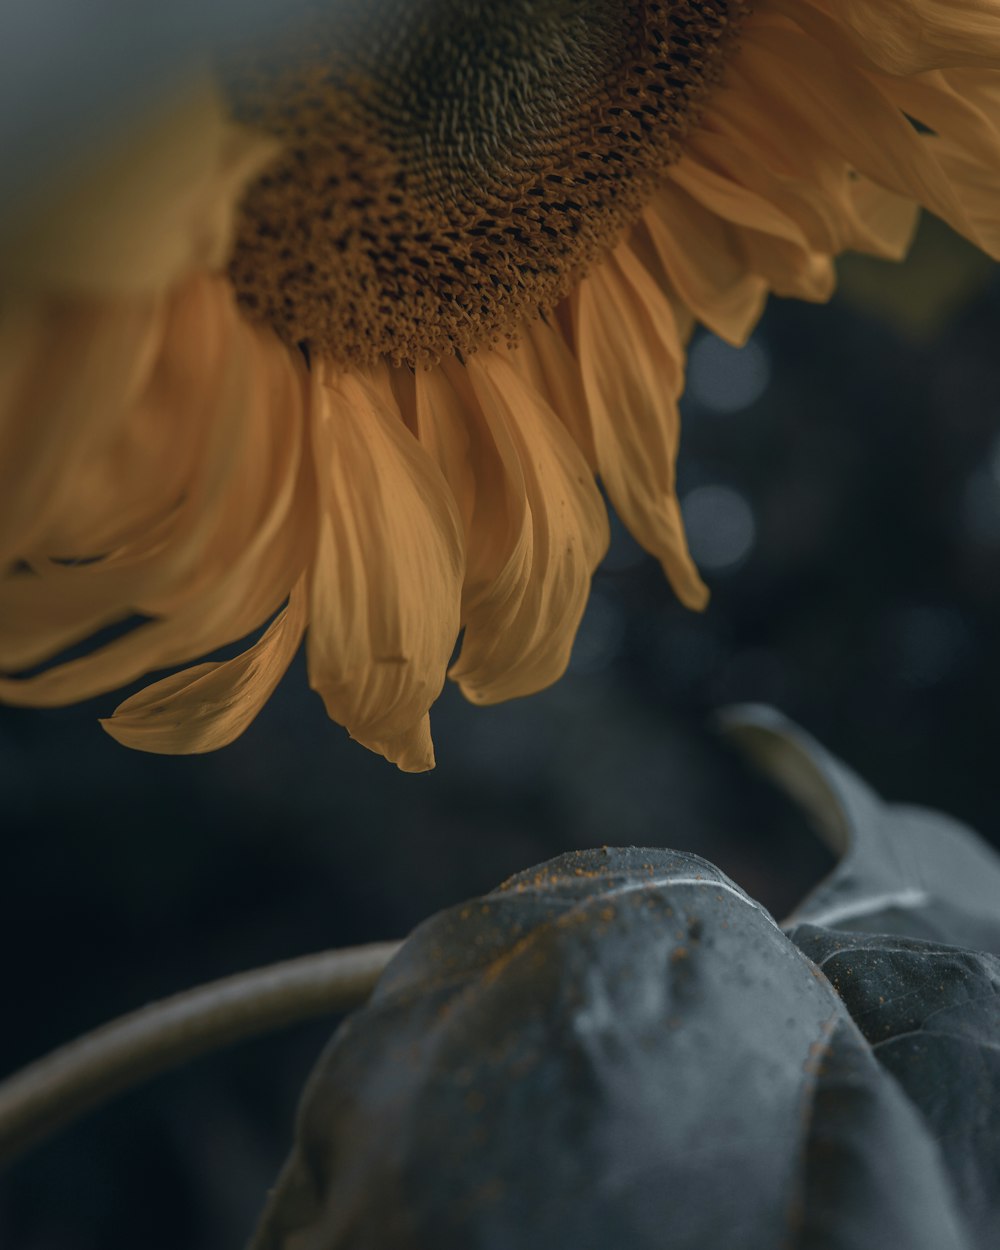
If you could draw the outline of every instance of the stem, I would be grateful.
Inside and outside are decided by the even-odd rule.
[[[386,942],[310,955],[225,978],[151,1004],[111,1022],[59,1048],[0,1083],[0,1164],[5,1163],[46,1137],[67,1126],[82,1113],[158,1073],[204,1053],[253,1036],[325,1014],[351,1009],[365,1002],[384,967],[399,948],[400,943]]]

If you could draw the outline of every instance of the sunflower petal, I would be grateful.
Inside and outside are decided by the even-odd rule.
[[[145,298],[97,301],[68,301],[26,297],[23,303],[8,299],[0,309],[0,563],[24,556],[43,538],[61,507],[74,511],[78,467],[117,434],[126,414],[146,386],[164,334],[164,313],[159,301]]]
[[[462,523],[462,531],[467,539],[471,530],[475,504],[476,486],[473,473],[472,431],[468,412],[440,367],[417,371],[413,376],[413,392],[414,432],[421,444],[441,470],[457,504]]]
[[[525,327],[513,362],[518,371],[527,376],[546,399],[570,433],[592,469],[596,471],[596,451],[587,414],[587,405],[576,361],[565,336],[555,320],[547,321],[537,319]],[[566,308],[567,319],[571,321],[571,315]]]
[[[661,562],[679,598],[689,607],[703,608],[708,594],[688,553],[675,488],[675,465],[680,429],[677,401],[683,385],[683,356],[670,303],[626,246],[620,246],[581,283],[574,299],[577,352],[591,420],[600,474],[617,513],[639,542]]]
[[[733,65],[725,88],[714,95],[704,121],[688,150],[692,156],[728,177],[752,196],[762,197],[795,223],[809,247],[829,256],[850,249],[899,260],[912,241],[916,211],[909,191],[894,190],[875,172],[868,180],[841,143],[816,133],[809,93],[804,87],[797,96],[775,98],[773,49],[797,40],[796,55],[807,61],[842,36],[842,30],[820,14],[786,0],[772,0],[773,8],[755,18],[752,33]],[[849,77],[859,71],[847,45],[847,57],[836,61],[843,69],[845,86],[835,78],[824,89],[865,95],[861,109],[853,99],[838,115],[867,114],[869,127],[900,120],[897,111],[864,80],[855,89]],[[807,37],[792,18],[805,22],[805,13],[820,30],[820,39],[812,30]]]
[[[932,69],[977,65],[995,65],[1000,36],[1000,8],[995,0],[805,0],[829,13],[850,29],[864,53],[883,69],[895,75],[909,75]]]
[[[931,73],[907,80],[887,79],[880,84],[885,93],[901,110],[925,124],[934,133],[921,136],[922,142],[932,160],[947,179],[962,190],[964,221],[952,221],[969,239],[995,259],[1000,258],[1000,220],[996,211],[1000,192],[1000,72],[971,69],[960,69]]]
[[[736,227],[740,248],[749,269],[762,277],[775,294],[817,301],[826,301],[834,290],[835,278],[831,259],[811,245],[801,226],[763,195],[750,190],[733,177],[713,168],[713,154],[708,140],[702,140],[706,151],[695,154],[696,144],[671,167],[669,177],[703,207]]]
[[[643,220],[657,255],[676,293],[699,321],[721,337],[737,345],[744,343],[760,317],[767,294],[767,285],[761,276],[748,270],[732,226],[706,211],[679,186],[668,182],[647,208]]]
[[[917,201],[962,233],[975,236],[959,190],[935,159],[934,150],[916,130],[875,78],[840,55],[824,41],[786,25],[748,25],[741,54],[741,69],[753,79],[753,95],[764,102],[766,115],[793,119],[799,136],[795,146],[798,151],[831,151],[839,155],[847,165],[898,196]],[[793,123],[785,119],[782,130]]]
[[[305,627],[307,596],[303,580],[293,590],[288,604],[256,644],[232,660],[197,665],[156,682],[120,704],[111,717],[99,722],[114,739],[126,746],[158,754],[204,753],[228,745],[244,732],[276,688],[300,644]]]
[[[471,701],[485,704],[532,693],[554,682],[565,670],[589,590],[591,576],[608,545],[606,512],[586,461],[545,400],[518,371],[519,352],[479,352],[466,366],[467,410],[478,426],[473,453],[476,501],[468,544],[468,571],[463,602],[464,637],[461,654],[449,674]]]
[[[32,677],[0,682],[0,696],[12,703],[50,706],[86,698],[132,681],[151,670],[181,663],[246,636],[279,607],[310,557],[313,527],[313,494],[302,453],[306,402],[304,369],[273,335],[255,330],[239,320],[224,284],[198,279],[184,304],[185,313],[164,345],[162,358],[143,401],[175,421],[185,462],[177,466],[139,456],[153,499],[161,476],[175,474],[182,497],[119,550],[80,565],[34,564],[0,579],[0,667],[12,672],[47,659],[64,647],[137,613],[155,618],[105,646]],[[204,433],[192,442],[182,432],[186,421]]]
[[[440,470],[389,406],[385,389],[359,373],[339,373],[320,363],[315,371],[313,428],[319,509],[318,538],[311,587],[307,651],[311,686],[321,694],[330,717],[345,726],[353,738],[396,763],[403,771],[422,771],[434,766],[426,713],[441,690],[458,631],[464,553],[458,510]]]

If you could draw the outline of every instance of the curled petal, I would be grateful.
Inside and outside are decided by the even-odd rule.
[[[824,302],[832,293],[835,283],[831,259],[811,245],[801,226],[763,195],[748,190],[729,175],[714,168],[713,151],[697,152],[693,143],[691,153],[683,156],[670,168],[670,180],[682,188],[700,205],[735,227],[742,254],[750,271],[761,276],[775,294]],[[702,146],[708,149],[713,146],[706,141]]]
[[[142,296],[119,300],[62,300],[51,297],[26,297],[22,303],[9,299],[0,306],[0,564],[23,557],[45,541],[62,510],[75,511],[80,466],[114,439],[147,385],[165,332],[163,302]]]
[[[831,151],[839,155],[849,167],[898,196],[922,204],[964,234],[975,234],[961,195],[944,168],[936,160],[933,149],[915,129],[875,77],[836,53],[830,42],[785,25],[749,25],[739,65],[753,79],[755,95],[765,102],[768,115],[793,119],[799,138],[796,150]],[[836,23],[820,23],[816,29],[830,27],[830,41],[837,37]]]
[[[735,344],[744,343],[760,316],[767,295],[767,285],[762,277],[747,268],[737,233],[729,223],[708,212],[677,184],[668,182],[647,208],[643,220],[660,262],[678,296],[699,321],[721,337]]]
[[[319,508],[316,553],[312,573],[307,651],[311,686],[321,694],[330,717],[345,726],[353,738],[396,763],[403,771],[422,771],[434,765],[427,712],[441,690],[458,631],[464,555],[459,513],[441,471],[404,425],[385,387],[358,373],[338,373],[320,362],[313,377],[313,434]]]
[[[200,664],[160,680],[123,702],[109,719],[100,721],[108,733],[123,745],[159,754],[204,753],[229,744],[243,733],[272,694],[295,654],[305,629],[307,596],[303,579],[293,589],[289,602],[255,645],[229,661]]]
[[[914,231],[916,210],[910,196],[867,169],[868,178],[842,144],[816,134],[813,113],[816,105],[807,93],[775,99],[773,49],[790,40],[801,40],[799,55],[807,60],[822,50],[822,45],[783,19],[760,19],[734,67],[726,88],[713,97],[710,113],[689,148],[690,156],[733,182],[736,193],[747,193],[749,209],[758,197],[779,209],[776,219],[791,220],[807,247],[828,255],[850,249],[895,259],[904,255]],[[869,93],[860,111],[854,101],[842,111],[870,112],[869,127],[901,120],[896,110],[865,83]],[[842,65],[848,93],[854,67],[849,57]],[[824,107],[841,115],[837,96]],[[872,214],[874,187],[880,201],[877,213]]]
[[[953,225],[995,259],[1000,258],[1000,220],[996,211],[1000,194],[1000,74],[994,70],[960,69],[927,74],[907,80],[882,80],[881,87],[898,108],[925,125],[934,133],[920,136],[930,158],[948,180],[962,189],[963,220],[949,219]]]
[[[464,370],[448,370],[474,428],[471,451],[476,501],[468,537],[468,568],[462,606],[464,633],[461,655],[449,673],[470,700],[485,704],[532,693],[552,683],[564,672],[589,591],[591,576],[608,545],[606,512],[586,461],[548,404],[518,372],[519,352],[478,352]]]
[[[833,16],[850,30],[863,54],[884,70],[897,75],[909,75],[932,69],[996,64],[996,49],[1000,40],[1000,4],[995,0],[805,0]]]
[[[566,337],[556,320],[547,321],[539,318],[524,327],[514,360],[515,366],[531,383],[547,401],[570,433],[592,470],[596,471],[596,451],[589,422],[586,415],[587,405],[577,364]],[[571,323],[571,314],[565,300],[557,313]]]
[[[476,483],[473,470],[473,427],[467,405],[462,403],[440,367],[417,371],[413,377],[413,397],[414,433],[424,448],[441,470],[458,507],[469,558],[468,544],[476,503]]]
[[[142,403],[162,408],[157,419],[176,422],[180,461],[174,466],[167,451],[158,462],[139,454],[133,464],[144,466],[150,499],[163,504],[123,546],[98,558],[68,565],[37,561],[0,579],[0,666],[10,673],[51,658],[54,653],[136,613],[153,619],[102,647],[30,678],[0,682],[0,696],[11,703],[54,705],[82,699],[126,683],[151,670],[182,663],[248,635],[283,603],[310,556],[314,523],[313,488],[302,457],[306,402],[304,369],[273,335],[250,328],[238,318],[225,284],[199,279],[185,297],[177,334],[169,337]],[[174,481],[179,493],[173,498],[159,496],[160,480]]]
[[[688,606],[701,609],[707,601],[707,592],[688,554],[675,488],[675,466],[680,429],[677,401],[683,385],[683,353],[669,301],[628,248],[622,244],[581,283],[574,299],[577,353],[588,405],[599,471],[617,513],[639,542],[660,560],[680,600]]]

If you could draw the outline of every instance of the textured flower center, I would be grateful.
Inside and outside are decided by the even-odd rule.
[[[236,116],[281,138],[283,153],[250,189],[242,207],[230,273],[248,315],[270,322],[287,342],[304,344],[343,364],[371,363],[382,357],[412,364],[470,350],[513,332],[519,320],[550,308],[572,288],[596,253],[620,237],[696,122],[706,91],[717,80],[748,5],[741,0],[669,0],[651,4],[620,0],[334,0],[314,5],[294,36],[241,56],[227,71]]]

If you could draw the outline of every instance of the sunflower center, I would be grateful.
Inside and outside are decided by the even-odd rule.
[[[271,323],[286,342],[302,343],[341,364],[424,362],[513,335],[519,320],[550,308],[567,294],[597,253],[621,236],[696,122],[707,90],[718,78],[748,4],[741,0],[339,0],[314,4],[294,34],[265,51],[249,50],[227,69],[229,93],[237,117],[282,139],[283,152],[249,190],[241,210],[229,274],[248,315]]]

